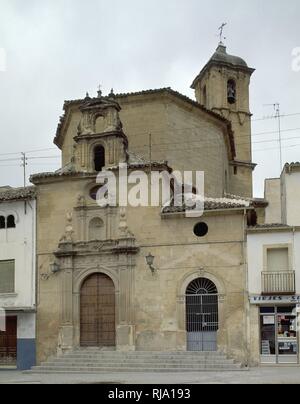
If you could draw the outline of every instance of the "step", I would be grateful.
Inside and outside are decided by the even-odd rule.
[[[224,355],[211,355],[207,354],[197,355],[181,355],[167,354],[169,355],[163,354],[147,354],[143,353],[139,354],[139,353],[111,355],[110,353],[109,355],[98,353],[87,353],[79,352],[77,353],[67,353],[63,356],[76,357],[80,357],[84,358],[88,357],[105,358],[110,358],[114,359],[123,358],[162,358],[162,359],[171,357],[174,358],[187,358],[191,359],[212,358],[226,358],[226,356]]]
[[[48,366],[48,365],[52,366],[56,365],[57,366],[71,365],[78,366],[84,365],[93,366],[127,366],[125,365],[132,366],[138,366],[142,365],[151,367],[151,365],[159,366],[163,366],[167,364],[171,366],[200,366],[205,365],[205,366],[209,365],[214,366],[222,365],[227,366],[235,365],[234,361],[210,362],[212,361],[204,362],[195,362],[191,363],[187,362],[169,362],[171,361],[161,362],[150,361],[144,362],[131,362],[127,361],[123,362],[111,362],[107,361],[103,362],[91,361],[82,362],[64,361],[48,361],[50,362],[45,362],[40,365],[43,366]]]
[[[228,359],[222,352],[200,352],[168,351],[164,352],[156,351],[143,351],[123,352],[108,350],[104,350],[97,348],[81,348],[58,357],[53,357],[39,366],[33,368],[29,373],[85,373],[89,374],[94,373],[110,373],[123,372],[137,373],[144,372],[166,373],[181,372],[211,372],[238,371],[245,370],[232,359]]]
[[[35,368],[29,373],[42,373],[73,374],[84,374],[107,373],[142,373],[140,372],[149,373],[186,373],[209,372],[225,372],[242,371],[247,370],[237,367],[226,367],[222,368],[208,367],[200,367],[195,369],[187,368],[138,368],[140,369],[132,368],[82,368],[70,368],[68,367],[64,368],[48,367],[43,368]]]
[[[107,363],[103,364],[99,363],[72,363],[60,362],[62,363],[50,362],[41,365],[41,366],[70,367],[80,367],[84,368],[89,367],[109,367],[107,368],[116,367],[129,367],[129,368],[133,367],[137,368],[152,367],[158,368],[159,367],[163,368],[168,367],[181,368],[185,367],[194,368],[205,366],[218,367],[226,367],[235,366],[234,364],[224,363],[210,363],[186,364],[188,363],[182,364],[175,364],[167,362],[168,363],[121,363],[117,364],[113,363]]]
[[[187,361],[191,362],[196,361],[224,361],[231,360],[224,356],[220,357],[187,357],[181,356],[183,357],[169,356],[162,357],[148,356],[132,356],[124,357],[126,356],[118,357],[112,357],[104,356],[100,357],[91,355],[85,356],[64,355],[57,358],[51,358],[51,360],[74,360],[78,361],[82,360],[113,361],[149,361],[147,360],[154,361],[164,361],[168,360],[175,361]]]

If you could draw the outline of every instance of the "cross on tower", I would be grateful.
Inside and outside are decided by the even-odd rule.
[[[227,23],[223,23],[219,28],[220,34],[219,32],[220,42],[221,44],[223,41],[223,39],[226,40],[226,38],[227,37],[223,36],[223,32],[226,25],[227,27]]]

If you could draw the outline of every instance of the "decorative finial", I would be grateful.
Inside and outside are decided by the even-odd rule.
[[[115,99],[116,97],[114,91],[114,90],[112,87],[110,94],[109,93],[109,98]]]
[[[102,89],[101,91],[102,86],[100,84],[98,87],[98,93],[97,91],[98,97],[99,98],[103,97],[102,96]]]
[[[219,28],[220,45],[221,44],[223,44],[223,40],[227,40],[226,39],[225,35],[224,37],[223,34],[224,29],[227,25],[227,23],[223,23]]]
[[[85,97],[84,102],[89,102],[91,99],[88,92],[86,92],[86,96]]]

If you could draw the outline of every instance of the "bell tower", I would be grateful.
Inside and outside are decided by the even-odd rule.
[[[76,143],[77,157],[76,161],[77,165],[76,170],[90,172],[101,172],[104,168],[114,167],[126,162],[128,157],[127,153],[128,145],[128,140],[123,131],[123,126],[119,116],[121,108],[117,102],[115,95],[112,90],[108,97],[103,97],[99,89],[97,98],[90,98],[88,94],[80,106],[81,118],[78,125],[77,134],[74,138]]]
[[[221,41],[216,51],[197,77],[192,84],[191,88],[195,90],[196,99],[202,106],[219,114],[231,122],[234,135],[236,151],[236,158],[230,163],[232,167],[230,192],[236,195],[252,197],[252,173],[255,167],[252,161],[251,138],[251,117],[249,95],[250,80],[255,69],[250,68],[242,58],[228,54],[226,47]]]

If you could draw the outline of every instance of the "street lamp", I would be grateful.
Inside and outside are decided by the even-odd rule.
[[[155,257],[150,253],[149,254],[149,255],[144,258],[146,258],[146,262],[150,269],[152,273],[153,275],[155,271],[154,265],[153,267]]]

